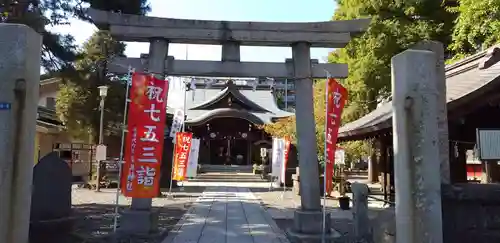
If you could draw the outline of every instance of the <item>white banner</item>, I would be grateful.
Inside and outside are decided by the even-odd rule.
[[[333,164],[338,165],[345,165],[345,153],[344,149],[341,149],[337,148],[335,152],[335,163]]]
[[[283,139],[283,162],[281,168],[280,181],[281,183],[285,183],[287,165],[289,157],[290,150],[290,146],[291,144],[290,140]]]
[[[181,131],[183,123],[184,123],[184,113],[183,109],[176,109],[173,119],[172,124],[170,131],[170,137],[175,139],[176,133]]]
[[[284,163],[284,156],[285,140],[280,138],[273,138],[272,157],[272,168],[271,175],[274,177],[278,177],[279,181],[280,180],[282,168]]]
[[[193,178],[197,176],[197,172],[198,162],[199,153],[200,139],[194,139],[196,138],[192,139],[191,147],[188,161],[187,170],[187,177],[189,178]]]

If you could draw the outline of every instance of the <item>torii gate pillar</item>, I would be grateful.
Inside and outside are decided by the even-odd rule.
[[[152,199],[148,198],[132,198],[131,206],[130,209],[124,210],[122,213],[122,218],[119,230],[124,233],[145,233],[152,232],[157,230],[158,214],[155,210],[152,209]],[[165,75],[164,71],[165,69],[165,61],[167,57],[169,44],[168,40],[159,38],[150,40],[149,54],[148,71],[154,74],[158,79],[164,79]]]
[[[319,169],[317,156],[315,122],[313,113],[314,107],[314,100],[310,98],[313,91],[313,85],[310,52],[310,44],[305,42],[292,44],[292,55],[295,80],[296,109],[296,127],[298,143],[299,157],[299,165],[301,180],[300,186],[301,198],[301,207],[294,212],[294,227],[289,230],[289,235],[295,238],[309,242],[318,242],[321,240],[323,225],[323,214],[320,199]],[[339,235],[331,231],[331,225],[330,214],[327,212],[325,225],[326,239],[337,238]]]

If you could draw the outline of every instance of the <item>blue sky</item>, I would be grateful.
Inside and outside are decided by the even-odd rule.
[[[306,22],[327,21],[331,19],[335,6],[334,0],[210,0],[150,0],[152,10],[148,16],[190,19],[215,20],[246,21],[287,22]],[[287,58],[291,58],[291,48],[282,47],[241,47],[241,61],[258,61],[283,62]],[[52,29],[58,32],[72,34],[80,45],[97,29],[92,25],[75,19],[70,26],[57,26]],[[221,46],[205,45],[187,45],[188,60],[220,60],[221,54]],[[148,53],[148,43],[127,43],[126,55],[130,57],[138,57],[142,53]],[[178,59],[186,59],[186,44],[171,44],[168,53]],[[321,62],[325,62],[329,50],[322,48],[312,48],[311,57],[317,59]]]

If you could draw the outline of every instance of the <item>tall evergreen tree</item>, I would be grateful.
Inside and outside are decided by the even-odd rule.
[[[47,27],[64,24],[69,24],[69,20],[74,17],[88,21],[89,19],[84,10],[89,6],[98,9],[133,14],[144,14],[150,10],[146,0],[45,0],[0,0],[0,23],[19,23],[28,25],[43,36],[42,61],[41,65],[48,71],[52,71],[67,68],[79,57],[72,35],[62,35],[49,31]]]
[[[405,1],[383,0],[378,1],[368,0],[337,0],[337,7],[332,20],[346,20],[362,18],[371,18],[371,23],[367,31],[360,36],[354,37],[346,47],[333,51],[329,56],[329,62],[336,63],[345,63],[349,65],[349,77],[343,80],[338,80],[348,89],[349,98],[343,113],[342,124],[355,120],[376,108],[379,101],[390,98],[390,86],[391,78],[390,63],[393,56],[416,43],[422,40],[437,40],[448,46],[451,41],[451,32],[455,15],[446,9],[457,4],[453,1]],[[315,99],[316,130],[318,145],[318,157],[322,158],[324,138],[324,100],[322,88],[324,82],[315,88]],[[291,118],[278,123],[266,126],[266,131],[272,134],[281,135],[295,133],[295,120]],[[353,142],[340,145],[346,149],[346,153],[349,159],[359,158],[366,155],[367,144],[363,142]]]
[[[460,59],[467,55],[473,54],[481,50],[489,47],[500,42],[500,0],[458,0],[459,5],[454,7],[449,8],[450,12],[458,14],[452,34],[453,39],[449,49],[456,54],[454,60]]]
[[[371,18],[371,23],[366,33],[352,40],[345,48],[336,50],[329,55],[329,61],[348,63],[350,72],[349,77],[342,81],[343,85],[349,90],[349,98],[342,118],[343,124],[355,120],[375,109],[381,101],[390,99],[391,73],[391,58],[402,51],[422,40],[433,40],[442,42],[447,47],[451,41],[451,33],[455,14],[447,11],[447,8],[456,6],[456,1],[445,0],[441,1],[400,1],[388,0],[374,1],[352,0],[337,0],[338,6],[333,17],[334,20],[343,20],[359,18]],[[361,157],[366,151],[367,143],[362,141],[341,144],[350,157]],[[449,56],[449,52],[444,55]]]
[[[109,87],[107,96],[105,100],[105,135],[110,136],[116,136],[120,135],[120,129],[123,118],[124,103],[125,97],[125,83],[117,80],[107,74],[104,65],[105,60],[110,56],[122,56],[125,49],[125,45],[112,39],[108,32],[104,31],[97,31],[83,44],[82,58],[75,63],[76,70],[72,72],[72,76],[65,76],[58,93],[56,106],[57,112],[60,118],[64,123],[66,128],[75,138],[96,140],[99,129],[100,122],[99,118],[100,112],[98,109],[100,100],[98,86],[105,85]]]
[[[390,61],[393,56],[421,40],[433,40],[440,41],[447,47],[451,41],[451,30],[453,25],[454,15],[445,9],[453,3],[437,1],[396,1],[390,0],[374,1],[352,0],[337,0],[338,6],[332,19],[337,20],[342,20],[360,18],[372,18],[371,23],[366,33],[358,38],[354,38],[345,48],[333,51],[328,59],[332,62],[343,62],[348,64],[350,70],[349,77],[342,81],[349,91],[350,98],[343,121],[352,121],[376,108],[377,102],[390,95]]]

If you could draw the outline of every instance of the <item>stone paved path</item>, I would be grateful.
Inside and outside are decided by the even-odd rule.
[[[162,243],[265,243],[288,243],[288,241],[269,214],[261,207],[258,199],[252,194],[248,188],[242,187],[232,187],[225,186],[221,187],[207,187],[203,194],[178,223]]]

